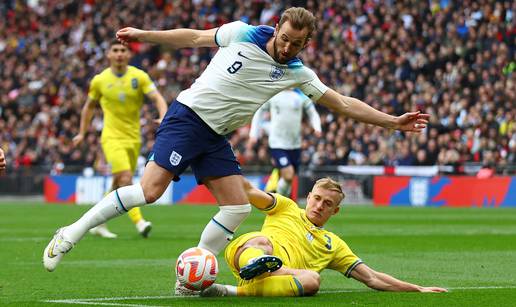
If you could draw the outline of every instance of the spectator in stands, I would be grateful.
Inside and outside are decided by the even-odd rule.
[[[476,177],[476,178],[481,179],[485,179],[493,177],[496,172],[494,165],[490,164],[485,165],[477,172]]]
[[[5,170],[6,166],[6,161],[3,149],[0,148],[0,172],[4,172],[2,171]]]

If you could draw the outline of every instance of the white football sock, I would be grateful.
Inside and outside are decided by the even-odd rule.
[[[227,296],[237,296],[237,288],[236,286],[228,285],[222,285],[226,288],[227,292]]]
[[[251,205],[249,204],[242,205],[220,206],[220,210],[209,222],[202,233],[198,247],[207,249],[216,255],[225,248],[225,247],[233,237],[234,232],[243,221],[251,212]]]
[[[290,197],[291,187],[291,182],[286,181],[284,178],[280,178],[278,182],[277,189],[277,193],[284,196],[289,197]]]
[[[89,210],[78,220],[64,229],[63,235],[74,243],[77,243],[84,235],[88,230],[105,222],[115,217],[122,215],[132,208],[146,204],[143,190],[140,184],[134,184],[129,186],[125,186],[111,192],[98,203]]]

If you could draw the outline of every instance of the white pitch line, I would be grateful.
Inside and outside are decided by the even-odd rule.
[[[151,299],[162,299],[173,298],[178,297],[174,295],[170,295],[168,296],[135,296],[115,297],[111,297],[91,298],[80,298],[74,299],[54,300],[57,301],[107,301],[120,300],[124,300]]]
[[[48,300],[43,302],[52,303],[72,304],[83,305],[93,305],[114,306],[135,307],[163,307],[163,305],[143,305],[139,304],[119,303],[112,303],[88,301],[83,301],[77,300],[79,301],[59,300]]]
[[[72,299],[48,300],[44,300],[41,302],[52,303],[72,304],[85,305],[97,305],[114,306],[137,307],[162,307],[158,305],[147,305],[124,303],[111,303],[108,301],[133,300],[147,299],[151,300],[164,299],[195,299],[200,297],[194,296],[176,296],[172,295],[170,296],[154,296],[112,297]],[[516,289],[516,285],[512,286],[489,286],[467,287],[449,287],[448,290],[475,290],[498,289]],[[365,292],[375,292],[370,289],[344,289],[342,290],[323,290],[318,292],[322,294],[342,293]]]
[[[480,286],[476,287],[453,287],[448,289],[457,290],[474,290],[481,289],[479,290],[486,289],[516,289],[516,286]]]
[[[33,241],[45,241],[49,238],[47,237],[28,237],[18,238],[14,238],[10,237],[12,238],[0,238],[0,241],[3,242],[16,242]]]
[[[135,258],[130,259],[117,259],[95,260],[70,260],[61,265],[72,266],[91,266],[102,267],[127,266],[136,264],[142,266],[170,266],[176,262],[170,258],[166,259],[151,259]],[[42,263],[39,261],[18,261],[12,265],[32,265],[36,264],[39,265]]]

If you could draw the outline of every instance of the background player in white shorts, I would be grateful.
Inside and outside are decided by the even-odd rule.
[[[303,92],[298,89],[288,89],[279,93],[266,102],[255,114],[253,118],[249,134],[249,141],[247,145],[247,150],[251,151],[259,136],[262,118],[264,114],[268,111],[270,115],[270,122],[266,131],[268,135],[268,143],[270,150],[270,154],[274,161],[274,169],[265,188],[266,192],[276,192],[290,198],[292,182],[298,169],[301,153],[301,134],[303,113],[305,112],[314,131],[314,135],[319,138],[322,136],[321,121],[313,103]]]

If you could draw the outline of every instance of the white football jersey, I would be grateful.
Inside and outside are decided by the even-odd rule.
[[[300,59],[294,58],[286,64],[277,63],[266,51],[266,43],[272,36],[275,28],[268,26],[251,26],[240,21],[236,21],[221,26],[214,36],[219,49],[205,70],[189,89],[184,90],[178,95],[177,100],[191,108],[218,134],[224,135],[250,122],[254,113],[259,107],[276,94],[287,88],[297,87],[315,102],[324,94],[328,87],[323,84],[312,70],[304,66]]]
[[[264,112],[270,111],[270,125],[268,126],[269,144],[269,148],[280,149],[297,149],[301,148],[301,127],[303,111],[307,113],[311,124],[315,131],[321,132],[321,121],[313,103],[306,95],[297,89],[294,90],[290,89],[279,93],[266,102],[254,115],[250,131],[250,137],[256,138],[258,137],[261,118]]]

